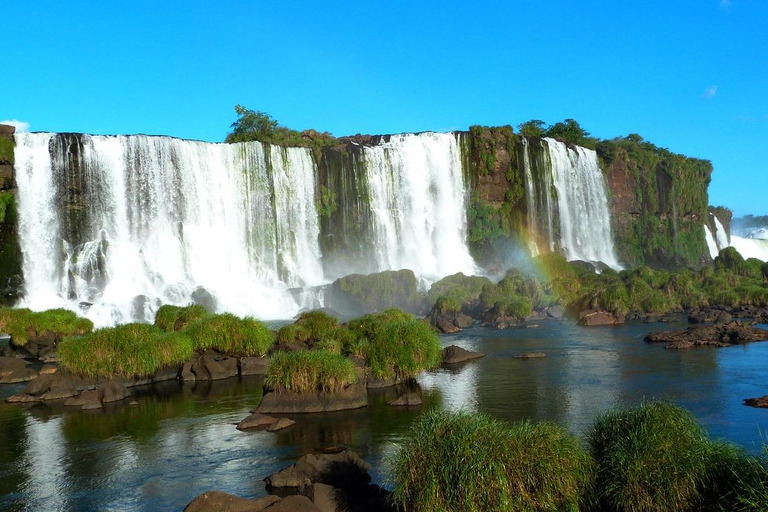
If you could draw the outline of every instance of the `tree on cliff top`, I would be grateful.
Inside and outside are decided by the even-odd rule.
[[[235,105],[235,111],[238,116],[237,120],[231,125],[232,131],[225,137],[225,142],[229,143],[253,141],[257,141],[286,146],[318,147],[336,143],[336,139],[328,132],[318,132],[314,130],[306,130],[302,132],[280,125],[277,120],[265,112],[251,110],[241,105]]]

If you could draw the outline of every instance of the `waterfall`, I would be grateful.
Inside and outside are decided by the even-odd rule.
[[[19,227],[25,278],[24,305],[36,309],[55,307],[88,308],[86,313],[98,326],[137,320],[150,320],[161,303],[185,304],[193,300],[206,301],[218,310],[255,315],[264,319],[289,317],[299,311],[287,288],[323,283],[318,240],[319,229],[314,196],[314,164],[308,148],[283,148],[262,143],[216,144],[149,136],[98,136],[37,133],[17,133],[16,166],[20,220]]]
[[[726,231],[724,227],[717,217],[713,215],[715,226],[715,235],[718,248],[721,249],[728,247],[730,244]]]
[[[709,227],[710,226],[705,225],[704,228],[705,233],[705,237],[710,255],[713,259],[718,256],[720,250],[718,245]]]
[[[557,197],[557,211],[560,229],[559,245],[568,260],[600,261],[614,268],[620,268],[613,241],[605,183],[597,159],[595,151],[576,146],[569,148],[563,143],[550,138],[544,138],[549,150],[552,172],[552,180]]]
[[[468,274],[476,273],[476,268],[466,243],[466,218],[467,194],[464,182],[460,151],[455,135],[450,132],[392,135],[388,141],[375,146],[364,147],[363,151],[372,215],[373,246],[375,265],[378,270],[410,269],[424,282],[432,282],[450,274],[461,272]]]

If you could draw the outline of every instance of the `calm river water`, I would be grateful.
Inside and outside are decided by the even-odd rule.
[[[153,389],[136,390],[138,406],[117,405],[97,411],[72,411],[54,403],[28,407],[0,403],[0,510],[180,510],[197,495],[212,488],[251,498],[267,494],[262,479],[270,473],[294,462],[299,455],[316,447],[343,444],[355,450],[372,465],[374,481],[386,484],[386,460],[418,414],[430,407],[482,411],[504,420],[530,418],[555,421],[581,436],[598,414],[613,406],[633,404],[652,398],[668,399],[692,411],[714,436],[731,440],[756,453],[760,449],[761,433],[768,429],[768,410],[745,407],[742,399],[768,394],[768,342],[724,349],[704,348],[676,352],[642,342],[647,332],[684,327],[684,324],[634,324],[613,328],[581,328],[568,323],[542,322],[537,329],[498,331],[476,328],[441,338],[444,345],[454,344],[487,353],[486,357],[452,370],[441,369],[419,377],[425,405],[408,410],[385,405],[397,392],[394,388],[369,394],[369,407],[355,411],[293,417],[299,424],[283,433],[239,432],[234,427],[261,399],[261,381],[257,377],[187,385],[168,383]],[[517,360],[513,356],[530,351],[546,352],[545,359]],[[0,386],[0,402],[23,387],[19,385]]]

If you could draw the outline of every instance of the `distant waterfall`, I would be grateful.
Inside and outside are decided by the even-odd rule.
[[[713,259],[718,256],[720,249],[708,225],[704,225],[705,237],[710,255]]]
[[[455,135],[451,133],[423,133],[390,136],[389,141],[363,149],[373,221],[372,231],[374,239],[373,247],[375,263],[378,270],[409,268],[418,276],[428,282],[456,272],[477,273],[466,243],[466,222],[467,194],[463,176],[460,151]]]
[[[216,301],[217,309],[267,318],[287,318],[299,310],[286,288],[323,283],[318,242],[318,221],[315,203],[315,168],[308,148],[283,148],[260,143],[216,144],[149,136],[101,136],[21,133],[16,135],[16,169],[19,194],[20,236],[24,265],[26,296],[24,305],[37,309],[85,304],[88,316],[101,325],[151,318],[160,303],[187,304],[194,296]]]
[[[545,138],[551,162],[552,178],[556,196],[560,233],[558,243],[568,260],[600,261],[614,268],[620,268],[613,241],[608,204],[604,179],[598,163],[595,151],[576,146],[569,148],[563,143],[550,138]]]

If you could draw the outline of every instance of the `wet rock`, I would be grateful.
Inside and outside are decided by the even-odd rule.
[[[115,381],[108,381],[99,385],[98,390],[101,394],[101,399],[102,403],[107,403],[116,402],[127,398],[132,395],[127,389],[123,383]]]
[[[402,380],[398,378],[389,378],[381,379],[376,377],[372,375],[368,375],[366,383],[366,387],[369,389],[378,389],[390,387],[395,386],[402,383]]]
[[[6,384],[26,382],[36,378],[38,374],[34,369],[29,366],[27,362],[22,359],[11,357],[0,357],[0,384]]]
[[[240,374],[244,376],[259,375],[264,375],[269,362],[269,357],[242,357],[239,361]]]
[[[618,325],[624,323],[624,317],[602,311],[593,311],[587,310],[580,313],[580,319],[577,325],[586,326],[595,326]]]
[[[684,349],[703,346],[725,347],[753,342],[768,341],[768,331],[748,325],[744,325],[734,321],[728,324],[690,327],[686,330],[670,331],[649,334],[645,339],[646,342],[655,343],[667,343],[666,349]]]
[[[42,375],[49,375],[54,374],[56,373],[58,368],[55,365],[47,364],[41,368],[40,373]]]
[[[152,377],[152,382],[163,382],[171,380],[176,380],[179,376],[180,370],[179,366],[170,366],[168,367],[162,368],[155,373]]]
[[[560,305],[557,305],[546,308],[544,312],[547,317],[554,319],[562,319],[564,315],[565,311],[564,307]]]
[[[546,354],[542,352],[530,352],[518,355],[517,355],[512,358],[516,359],[530,359],[545,358]]]
[[[69,407],[79,407],[85,410],[97,409],[102,408],[102,394],[97,390],[85,390],[76,397],[69,398],[65,400],[63,405]]]
[[[200,286],[193,291],[191,295],[191,299],[193,303],[203,306],[208,312],[212,313],[217,310],[217,301],[215,297],[204,287]]]
[[[268,507],[264,509],[267,512],[324,512],[316,506],[314,504],[310,499],[302,495],[291,495],[293,496],[288,496]]]
[[[61,341],[61,335],[49,331],[45,331],[40,334],[30,330],[28,339],[25,345],[16,348],[22,353],[26,353],[28,357],[45,361],[52,361],[56,359],[57,344]]]
[[[276,496],[269,496],[256,500],[250,500],[222,492],[214,491],[209,491],[198,496],[184,508],[184,512],[250,512],[263,510],[281,500]]]
[[[485,354],[478,352],[469,351],[456,345],[452,345],[443,349],[443,364],[458,364],[473,359],[484,357]]]
[[[194,355],[191,360],[184,363],[181,370],[179,374],[179,379],[185,382],[196,381],[196,375],[192,372],[192,367],[195,363],[199,357]]]
[[[721,311],[717,316],[715,319],[715,323],[718,324],[726,324],[732,321],[732,315],[725,311]]]
[[[389,402],[388,401],[388,405],[393,406],[417,406],[422,405],[422,400],[421,396],[417,393],[412,392],[408,392]]]
[[[336,487],[344,488],[355,485],[366,485],[370,480],[368,473],[370,466],[358,456],[355,452],[343,449],[322,453],[316,453],[304,455],[293,465],[270,475],[265,480],[268,487],[277,488],[301,488],[308,481],[312,483],[321,483]]]
[[[239,423],[236,428],[242,431],[252,429],[260,429],[265,428],[277,422],[277,418],[256,412],[254,412]]]
[[[744,405],[759,408],[768,408],[768,395],[763,397],[744,399]]]
[[[307,486],[301,491],[303,495],[310,499],[314,505],[324,512],[338,512],[350,510],[347,494],[343,489],[339,489],[322,483],[316,483]]]
[[[208,351],[197,359],[191,366],[191,371],[195,376],[195,380],[219,380],[231,377],[237,375],[237,359],[222,356],[212,351]]]
[[[333,393],[320,393],[270,392],[266,393],[256,411],[265,414],[288,414],[325,412],[354,409],[368,406],[366,386],[360,383],[349,386],[341,391]]]
[[[266,430],[270,432],[275,432],[292,426],[296,424],[296,422],[290,419],[286,418],[280,418],[275,422],[268,426]]]
[[[433,325],[441,332],[445,334],[449,334],[458,332],[462,329],[460,327],[454,324],[453,320],[450,319],[444,316],[443,316],[433,321]]]

